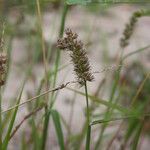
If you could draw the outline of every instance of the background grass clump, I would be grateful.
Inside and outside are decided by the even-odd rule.
[[[122,150],[129,149],[134,150],[138,149],[145,150],[149,148],[150,117],[149,107],[150,93],[149,95],[150,83],[149,59],[150,47],[149,19],[150,13],[149,4],[144,2],[135,4],[132,0],[128,3],[112,3],[111,1],[103,3],[96,3],[91,1],[71,0],[64,1],[28,0],[18,0],[12,1],[6,0],[0,2],[0,105],[0,150],[19,149],[26,150],[30,149],[41,150],[47,149],[76,150],[84,149],[89,150]],[[145,144],[147,140],[149,144]]]

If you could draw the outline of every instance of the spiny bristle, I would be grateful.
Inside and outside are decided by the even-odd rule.
[[[74,71],[76,74],[78,83],[81,85],[84,85],[86,81],[93,81],[94,77],[91,72],[91,68],[89,62],[85,49],[83,47],[83,43],[79,40],[76,38],[78,37],[77,33],[72,32],[72,30],[68,28],[65,31],[66,36],[63,38],[58,40],[57,47],[63,50],[71,51],[70,52],[70,56],[72,61],[74,65]]]

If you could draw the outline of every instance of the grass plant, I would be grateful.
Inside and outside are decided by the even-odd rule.
[[[83,44],[83,39],[79,40],[78,36],[82,35],[80,28],[75,28],[76,24],[68,29],[70,18],[78,23],[78,19],[74,20],[71,15],[77,10],[83,9],[87,14],[86,15],[94,14],[98,15],[99,9],[103,6],[92,4],[92,1],[70,0],[65,1],[19,0],[9,3],[8,0],[0,2],[0,12],[2,21],[1,25],[0,44],[0,150],[10,150],[15,136],[18,141],[17,149],[26,150],[32,149],[39,150],[53,149],[53,145],[49,147],[49,142],[55,140],[57,148],[61,150],[94,150],[109,150],[113,145],[115,140],[121,135],[121,139],[119,144],[119,148],[124,150],[128,147],[132,150],[136,150],[140,148],[140,144],[143,137],[149,136],[149,118],[150,114],[149,105],[150,73],[145,65],[137,65],[126,70],[125,65],[132,56],[141,55],[148,52],[150,45],[148,44],[130,52],[125,53],[132,41],[137,28],[138,22],[142,20],[141,18],[149,18],[150,11],[146,6],[142,6],[143,9],[134,12],[125,26],[118,45],[119,49],[117,53],[117,58],[114,60],[109,57],[108,45],[109,37],[103,31],[102,36],[105,35],[102,39],[103,46],[105,50],[103,55],[107,59],[105,63],[115,63],[115,67],[111,66],[105,68],[101,71],[93,70],[94,67],[87,56],[91,53],[95,54],[95,50],[92,46],[91,37],[94,25],[89,33],[85,34],[88,44]],[[57,36],[54,43],[46,40],[44,28],[44,15],[54,12],[57,13],[54,20],[50,22],[49,28],[57,29]],[[21,40],[26,42],[25,48],[27,55],[24,62],[14,62],[13,53],[15,40]],[[71,108],[68,115],[68,121],[65,116],[55,105],[61,101],[60,92],[73,93],[72,103],[66,102],[67,106]],[[83,97],[85,100],[85,111],[82,111],[85,116],[82,122],[74,122],[81,127],[78,132],[73,128],[73,124],[76,107],[82,107],[78,104]],[[66,75],[62,83],[58,83],[62,71],[73,64],[73,69],[69,72],[74,72],[75,78],[70,81],[65,81]],[[11,87],[10,83],[11,75],[15,72],[17,75],[16,84],[19,88],[6,90]],[[67,58],[71,60],[71,63],[61,64],[61,58],[68,52]],[[11,93],[15,89],[17,91],[12,98],[5,102],[5,95]],[[114,126],[118,126],[117,130],[107,134],[106,130]],[[101,76],[105,73],[103,80],[98,82],[96,76]],[[88,22],[86,22],[86,33],[90,28]],[[97,88],[92,94],[91,89],[93,85]],[[112,5],[111,1],[107,5],[107,11]],[[100,15],[108,18],[106,11]],[[130,72],[135,73],[134,77],[130,77]],[[23,116],[20,112],[24,111],[23,106],[26,110]],[[28,20],[29,18],[34,18],[29,24]],[[53,21],[59,21],[58,27]],[[55,132],[51,133],[49,129],[54,129]],[[42,75],[38,69],[42,68]],[[19,55],[15,54],[16,61]],[[79,7],[73,4],[83,5]],[[14,15],[11,21],[11,13]],[[48,138],[53,136],[57,139]],[[91,4],[92,11],[89,10]],[[87,51],[87,46],[91,50]],[[8,107],[5,106],[8,101]],[[138,72],[135,67],[139,68]],[[70,87],[75,84],[74,88]],[[21,115],[21,119],[17,118]],[[137,82],[136,77],[139,77]],[[76,34],[74,30],[78,31]],[[94,37],[95,41],[99,44]],[[102,95],[108,95],[105,97]]]

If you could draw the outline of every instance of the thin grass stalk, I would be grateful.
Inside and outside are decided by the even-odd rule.
[[[140,85],[137,91],[135,96],[133,98],[130,105],[132,106],[130,107],[134,106],[135,102],[136,102],[137,98],[142,90],[148,78],[149,80],[150,77],[150,72],[148,73],[147,74],[145,78]]]
[[[87,130],[86,145],[86,150],[90,150],[90,143],[91,131],[91,126],[89,124]]]
[[[133,140],[133,145],[132,150],[137,150],[138,144],[140,137],[142,129],[143,129],[143,125],[144,121],[142,121],[142,123],[138,126],[137,130],[134,141]]]
[[[42,109],[43,109],[44,105],[41,105],[41,106],[37,108],[33,111],[31,112],[22,119],[21,121],[15,128],[12,132],[10,136],[10,139],[13,138],[13,137],[15,134],[26,120],[30,118],[30,117],[34,115],[39,111]]]
[[[46,87],[45,85],[47,91],[48,89],[48,71],[47,66],[46,53],[44,41],[44,39],[42,27],[42,19],[40,5],[39,0],[36,0],[37,10],[39,21],[40,30],[41,38],[42,50],[43,56],[43,60],[45,71],[45,79],[44,77],[46,85]],[[49,95],[48,93],[45,97],[46,101],[48,102]],[[45,107],[45,110],[47,110],[47,107]]]
[[[47,78],[47,69],[48,71],[47,67],[46,52],[44,41],[44,39],[42,27],[42,19],[40,5],[39,0],[36,0],[37,12],[38,17],[39,21],[39,26],[41,38],[42,50],[43,56],[43,60],[45,72],[45,79],[46,83],[48,83]]]
[[[86,150],[90,150],[90,136],[91,132],[90,119],[89,105],[88,95],[87,84],[86,80],[85,82],[85,86],[84,84],[85,89],[86,103],[86,112],[87,120],[87,124],[88,128],[87,129],[86,142]]]
[[[90,123],[90,117],[89,106],[88,93],[87,86],[87,82],[85,80],[85,92],[86,100],[86,104],[87,110],[86,108],[87,118],[87,122],[89,126]]]
[[[45,150],[46,143],[47,135],[48,126],[49,122],[50,112],[48,112],[48,108],[46,106],[45,108],[45,113],[44,124],[43,129],[42,140],[41,138],[42,141],[41,146],[41,150]]]
[[[109,118],[106,120],[102,119],[98,120],[96,120],[90,123],[91,126],[104,123],[107,122],[111,122],[123,120],[128,119],[138,119],[138,120],[145,117],[150,117],[150,113],[145,113],[141,115],[135,114],[131,114],[124,116],[113,118]]]
[[[139,49],[138,49],[127,54],[123,57],[123,61],[127,59],[127,58],[140,52],[142,52],[146,50],[149,50],[150,46],[150,45],[144,47]]]
[[[43,96],[47,94],[48,93],[60,90],[64,88],[70,83],[71,83],[73,82],[68,82],[65,84],[63,84],[56,88],[50,89],[49,90],[44,92],[40,94],[25,101],[19,104],[17,104],[11,107],[6,110],[5,110],[0,113],[5,113],[10,111],[14,109],[19,106],[19,107],[23,106],[23,105],[33,101],[33,100],[37,100],[38,98]]]
[[[45,71],[45,76],[46,90],[48,90],[48,72],[47,65],[46,54],[44,40],[43,32],[42,27],[42,20],[40,6],[39,0],[36,0],[37,10],[39,20],[40,30],[41,36],[42,50],[43,56],[43,60]],[[45,141],[46,141],[44,136],[42,136],[42,147],[40,148],[44,150],[45,148]],[[45,130],[45,128],[49,125],[45,125],[45,122],[48,122],[46,121],[44,121],[44,130],[43,130],[46,135],[48,133],[45,133],[46,128]],[[49,98],[48,94],[49,95],[48,93],[47,96],[45,96],[47,103],[48,101],[48,96]],[[47,114],[47,107],[45,107],[45,114]]]
[[[131,111],[129,109],[125,108],[120,105],[119,105],[112,103],[107,102],[107,100],[103,100],[91,95],[88,95],[88,96],[92,102],[96,102],[97,104],[101,104],[106,107],[110,107],[122,113],[123,114],[129,114]],[[85,96],[85,93],[79,91],[71,88],[67,87],[68,90],[75,92],[81,95],[81,96]]]
[[[51,103],[48,110],[48,108],[45,108],[45,112],[46,116],[45,114],[44,126],[42,138],[41,150],[44,150],[45,148],[47,136],[48,126],[49,122],[50,112],[47,111],[50,110],[52,108],[54,101],[53,103],[54,99],[54,92],[52,92],[51,99]],[[63,35],[65,23],[66,18],[69,6],[65,3],[64,6],[62,15],[60,29],[59,33],[59,37],[62,37]],[[60,57],[61,53],[59,49],[57,49],[56,59],[55,63],[54,76],[53,85],[51,86],[55,87],[56,83],[58,69],[60,60]]]

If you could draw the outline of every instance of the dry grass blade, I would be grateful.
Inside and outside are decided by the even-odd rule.
[[[9,109],[3,111],[0,113],[5,113],[11,110],[17,108],[15,107],[19,107],[32,101],[37,99],[38,98],[43,96],[51,92],[54,92],[60,90],[64,88],[69,84],[73,83],[77,83],[74,81],[70,81],[72,82],[68,82],[59,86],[59,87],[51,89],[42,93],[42,94],[36,96],[27,100],[26,101],[14,106],[9,108]]]
[[[10,136],[10,140],[12,138],[21,126],[24,122],[25,121],[33,115],[34,115],[44,107],[44,105],[36,109],[24,117],[22,121],[18,124],[12,132]]]
[[[131,106],[133,106],[138,96],[142,90],[148,78],[150,78],[150,71],[146,76],[142,83],[140,85],[136,93],[136,94],[133,98],[131,102]]]

